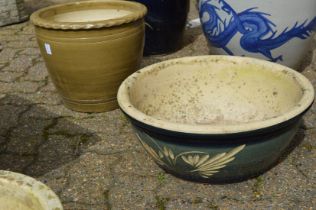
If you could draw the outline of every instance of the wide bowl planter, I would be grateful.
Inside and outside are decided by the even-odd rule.
[[[116,93],[121,82],[138,68],[143,54],[144,38],[144,16],[146,12],[146,7],[141,4],[135,2],[108,0],[110,1],[88,1],[51,6],[40,10],[32,14],[31,19],[34,25],[38,44],[50,75],[66,106],[76,111],[87,112],[97,112],[108,111],[117,108]]]
[[[0,170],[0,209],[3,210],[64,210],[58,198],[54,192],[48,187],[42,183],[37,181],[30,177],[20,174],[8,171]]]
[[[145,5],[148,9],[148,13],[146,16],[146,31],[145,42],[144,55],[150,55],[165,54],[174,52],[180,49],[183,45],[183,36],[185,27],[190,5],[190,0],[172,0],[168,1],[146,0],[133,0]]]
[[[134,73],[123,82],[118,91],[118,101],[121,109],[131,122],[141,143],[157,164],[169,172],[177,176],[196,181],[220,183],[238,181],[261,174],[276,164],[281,154],[291,141],[298,129],[302,115],[308,110],[314,99],[314,89],[310,82],[301,74],[287,67],[277,64],[252,58],[225,56],[201,56],[197,57],[188,57],[166,61],[149,66]]]
[[[295,68],[299,66],[310,47],[310,43],[312,39],[312,33],[316,26],[316,0],[304,0],[300,1],[292,0],[242,0],[238,1],[234,0],[199,0],[199,11],[204,33],[211,47],[211,53],[216,54],[223,54],[254,57],[276,62]]]

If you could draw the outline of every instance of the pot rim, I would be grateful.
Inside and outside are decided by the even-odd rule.
[[[74,2],[69,3],[59,4],[43,8],[36,11],[31,15],[30,19],[33,24],[37,26],[49,29],[74,30],[91,29],[109,28],[108,27],[118,26],[136,21],[144,17],[147,12],[147,8],[142,4],[135,2],[126,1],[120,0],[92,0],[88,1]],[[76,22],[61,22],[47,19],[42,17],[43,13],[51,11],[54,12],[54,16],[56,14],[56,10],[62,8],[81,7],[95,5],[104,5],[121,6],[125,6],[130,9],[131,13],[127,15],[117,18],[96,21]]]
[[[302,74],[288,67],[278,64],[255,58],[233,56],[219,55],[207,55],[205,56],[196,56],[173,59],[154,64],[146,67],[134,73],[124,80],[119,88],[117,96],[118,103],[123,112],[132,118],[148,125],[173,132],[177,132],[191,134],[214,134],[218,135],[223,134],[230,134],[248,132],[262,129],[277,125],[294,118],[305,112],[310,107],[314,100],[314,89],[310,81]],[[157,119],[146,114],[137,109],[132,103],[129,96],[129,90],[137,80],[138,77],[160,66],[172,63],[193,61],[196,60],[206,60],[204,59],[213,60],[225,60],[240,63],[246,63],[265,66],[275,71],[284,71],[294,77],[303,90],[303,94],[300,101],[290,110],[276,117],[260,121],[256,121],[239,124],[227,125],[196,125],[170,122],[165,120]]]
[[[13,184],[15,183],[21,187],[29,189],[38,200],[43,207],[47,210],[63,210],[63,207],[57,195],[47,186],[41,182],[36,180],[33,178],[22,174],[9,171],[1,170],[0,171],[0,184],[2,179],[3,180],[9,184],[13,182]]]

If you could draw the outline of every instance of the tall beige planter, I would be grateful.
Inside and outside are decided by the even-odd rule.
[[[40,10],[32,14],[31,19],[35,26],[38,43],[50,75],[66,106],[71,109],[82,112],[100,112],[112,110],[117,108],[116,93],[121,82],[128,76],[138,69],[142,57],[144,41],[144,22],[143,18],[146,12],[146,7],[138,3],[126,1],[87,1],[75,3],[70,3],[52,6]]]
[[[28,17],[27,13],[26,13],[24,8],[24,4],[23,0],[0,0],[0,26],[2,26],[6,25],[23,21],[27,19]]]

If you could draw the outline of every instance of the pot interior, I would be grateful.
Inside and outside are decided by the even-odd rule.
[[[155,65],[150,69],[134,78],[133,85],[130,86],[129,97],[132,104],[135,108],[148,115],[154,118],[175,123],[188,124],[195,125],[199,124],[222,125],[232,125],[265,120],[279,116],[287,112],[295,107],[301,99],[304,92],[294,76],[285,70],[273,68],[269,65],[243,62],[237,62],[223,59],[218,61],[214,60],[201,60],[197,61],[190,59],[187,61],[177,61]]]
[[[51,21],[59,23],[71,23],[88,22],[112,20],[123,18],[132,14],[136,12],[138,8],[134,5],[124,4],[124,2],[116,1],[107,1],[91,2],[87,1],[85,2],[73,3],[49,7],[45,9],[39,13],[40,18]]]
[[[57,22],[80,22],[99,21],[113,19],[120,18],[128,15],[132,13],[131,12],[127,10],[107,9],[103,8],[105,9],[91,9],[87,10],[75,11],[66,12],[54,15],[52,19]]]
[[[45,209],[41,204],[37,197],[34,195],[30,189],[22,186],[20,186],[16,183],[11,183],[8,181],[6,182],[2,180],[0,180],[0,209],[11,210],[45,210]]]

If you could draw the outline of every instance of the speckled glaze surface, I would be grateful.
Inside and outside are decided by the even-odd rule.
[[[8,171],[0,170],[0,209],[5,210],[64,210],[58,198],[54,192],[50,188],[43,184],[30,177],[20,174]]]
[[[260,60],[249,58],[225,56],[199,56],[171,60],[152,65],[134,73],[123,82],[118,93],[118,101],[121,108],[131,122],[141,143],[158,165],[176,176],[195,181],[221,183],[238,181],[259,175],[275,165],[285,149],[290,143],[299,127],[302,115],[308,110],[314,99],[314,90],[310,82],[301,74],[284,66]]]
[[[116,93],[121,82],[129,75],[138,69],[143,53],[145,27],[143,18],[146,13],[146,7],[138,3],[125,1],[104,1],[88,1],[51,6],[40,10],[32,14],[31,19],[35,26],[37,41],[51,78],[67,107],[73,110],[83,112],[100,112],[112,110],[117,108]]]
[[[144,52],[145,55],[151,55],[171,53],[181,48],[183,44],[183,35],[188,13],[190,5],[190,0],[174,0],[170,1],[160,0],[133,0],[145,5],[148,9],[148,13],[146,16],[146,36]]]
[[[312,39],[312,34],[316,27],[316,0],[303,0],[299,1],[291,0],[243,0],[239,1],[231,0],[200,0],[199,3],[200,18],[205,35],[210,44],[211,53],[216,54],[223,54],[254,57],[280,63],[288,66],[292,68],[296,68],[300,65],[306,54],[310,50],[310,46]]]

